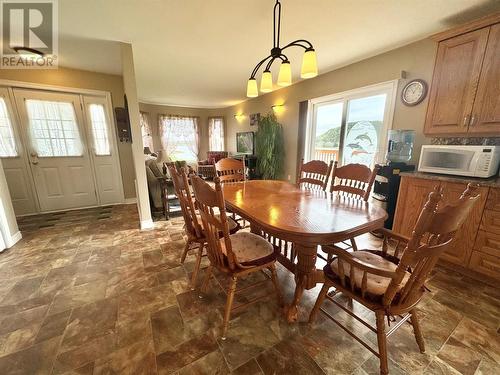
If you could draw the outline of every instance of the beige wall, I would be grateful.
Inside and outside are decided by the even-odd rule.
[[[224,115],[226,119],[226,149],[231,152],[236,152],[235,132],[256,130],[255,126],[250,128],[248,115],[254,113],[264,114],[270,111],[272,105],[285,103],[284,111],[277,116],[284,127],[284,132],[286,149],[285,166],[285,179],[289,174],[293,182],[295,178],[298,129],[298,116],[299,102],[306,100],[399,78],[402,70],[407,71],[407,79],[400,81],[395,109],[393,125],[393,129],[416,129],[416,141],[413,161],[417,161],[421,145],[426,141],[423,135],[423,127],[425,114],[427,106],[427,100],[414,107],[408,107],[402,104],[400,97],[400,90],[409,79],[420,78],[430,83],[434,64],[434,58],[437,45],[429,40],[423,40],[321,75],[313,79],[305,80],[293,85],[221,110],[211,111],[213,115],[217,112]],[[245,118],[238,122],[233,116],[239,113],[245,114]],[[246,90],[246,81],[241,81],[241,90]]]
[[[148,112],[151,123],[153,140],[155,151],[161,150],[161,144],[159,134],[159,115],[174,115],[195,116],[199,116],[200,142],[199,159],[205,159],[209,144],[208,139],[208,118],[210,115],[210,110],[201,108],[193,108],[158,105],[152,104],[140,103],[139,106],[141,111]],[[215,110],[218,112],[221,110]]]
[[[74,88],[91,89],[111,92],[113,107],[122,107],[124,104],[124,97],[123,80],[121,76],[64,68],[50,70],[0,70],[0,79],[35,83]],[[122,143],[118,142],[118,148],[120,157],[121,169],[123,180],[123,185],[125,198],[131,198],[135,197],[135,189],[134,185],[135,173],[133,168],[131,147],[130,143]]]

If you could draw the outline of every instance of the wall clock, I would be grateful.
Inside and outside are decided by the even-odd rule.
[[[414,79],[406,84],[402,91],[401,95],[401,99],[404,104],[408,106],[414,106],[422,102],[425,98],[427,94],[428,89],[427,84],[424,80],[418,79]]]

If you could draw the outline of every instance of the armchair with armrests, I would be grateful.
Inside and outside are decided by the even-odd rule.
[[[215,164],[220,160],[228,157],[228,152],[224,151],[207,151],[207,159],[198,162],[198,174],[203,178],[207,179],[215,177]]]
[[[397,250],[394,262],[371,251],[362,250],[350,253],[340,248],[332,247],[333,258],[324,268],[325,283],[311,312],[309,320],[312,324],[319,310],[379,358],[381,374],[389,374],[388,363],[387,338],[407,320],[411,323],[420,352],[425,353],[425,345],[417,315],[416,307],[426,291],[425,283],[442,253],[454,246],[456,234],[479,199],[477,187],[469,185],[456,202],[437,208],[443,199],[442,190],[438,187],[431,193],[420,214],[410,238],[398,235],[388,230],[383,230],[386,237],[381,253],[387,255],[387,245],[390,240],[405,244],[403,250]],[[327,299],[369,328],[377,337],[378,351],[358,336],[348,327],[343,325],[339,320],[321,307],[325,299]],[[341,293],[375,313],[376,325],[374,328],[351,309],[338,302],[334,297]],[[386,332],[385,317],[394,325]],[[334,288],[333,293],[328,295],[329,288]]]

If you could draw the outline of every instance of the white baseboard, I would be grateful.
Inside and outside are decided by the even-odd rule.
[[[5,243],[7,248],[9,248],[13,246],[19,241],[22,239],[22,235],[20,231],[18,231],[18,232],[5,239]]]
[[[154,223],[152,219],[147,219],[149,220],[142,220],[140,223],[141,230],[146,230],[153,229],[154,227]]]
[[[124,200],[124,204],[136,204],[137,202],[137,198],[135,197],[131,198],[127,198]]]

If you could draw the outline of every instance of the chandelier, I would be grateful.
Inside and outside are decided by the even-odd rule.
[[[277,0],[273,10],[273,47],[270,52],[270,55],[260,61],[253,70],[247,84],[247,97],[258,97],[258,91],[257,82],[255,76],[262,65],[266,63],[261,79],[260,91],[264,93],[271,92],[273,87],[272,76],[270,69],[275,60],[281,60],[277,83],[280,86],[284,87],[292,84],[292,78],[290,62],[287,57],[283,52],[286,49],[293,46],[302,47],[305,51],[303,57],[301,71],[301,78],[307,79],[317,76],[318,72],[317,66],[316,53],[312,45],[309,41],[302,39],[294,41],[280,48],[280,32],[281,10],[281,2]]]

